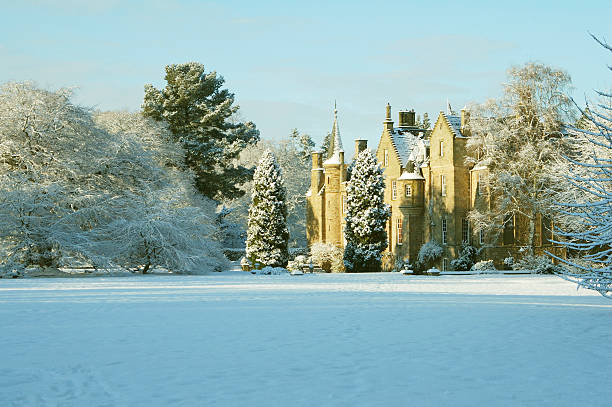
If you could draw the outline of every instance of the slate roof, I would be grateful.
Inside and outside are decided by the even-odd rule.
[[[448,123],[455,136],[455,137],[464,138],[466,137],[461,133],[461,117],[456,115],[452,115],[442,112],[442,114]]]
[[[391,134],[391,140],[395,148],[399,158],[402,166],[405,166],[411,158],[411,154],[415,147],[417,147],[417,144],[420,137],[415,135],[409,131],[404,130],[399,128],[395,128]]]

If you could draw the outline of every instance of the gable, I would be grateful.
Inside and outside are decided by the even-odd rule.
[[[383,131],[378,146],[376,156],[381,166],[384,167],[384,150],[387,150],[389,153],[389,165],[386,167],[396,166],[400,166],[402,165],[400,156],[391,136],[387,131]]]

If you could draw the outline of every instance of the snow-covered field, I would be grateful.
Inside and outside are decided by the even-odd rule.
[[[109,278],[0,280],[0,406],[193,406],[216,405],[279,406],[494,406],[610,406],[612,398],[612,302],[553,276],[473,276],[409,277],[395,273],[353,275],[255,276],[245,273],[223,273],[204,276],[148,276]]]

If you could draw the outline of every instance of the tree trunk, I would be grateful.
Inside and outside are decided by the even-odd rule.
[[[529,253],[528,251],[529,256],[534,254],[534,249],[533,251],[534,246],[535,228],[535,221],[532,217],[537,215],[534,215],[529,218],[529,226],[528,243],[528,247]]]
[[[142,274],[146,274],[149,269],[151,265],[151,263],[147,263],[144,268],[142,272]]]

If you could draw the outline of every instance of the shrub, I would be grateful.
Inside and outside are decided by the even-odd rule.
[[[506,257],[503,261],[503,263],[506,269],[512,269],[514,265],[514,259],[511,255],[510,257]]]
[[[486,271],[495,271],[496,269],[493,260],[487,260],[483,261],[480,261],[473,265],[471,269],[471,270],[476,271],[481,271],[479,272]]]
[[[443,249],[435,240],[431,240],[426,243],[422,245],[419,251],[416,267],[417,271],[422,271],[428,269],[433,263],[441,258],[443,254]]]
[[[306,268],[309,264],[309,262],[306,256],[302,255],[297,255],[294,260],[289,262],[287,266],[287,268],[291,271],[302,271],[305,266]]]
[[[311,252],[312,262],[320,267],[327,272],[344,272],[343,263],[343,251],[339,248],[333,245],[321,243],[314,243],[311,248]]]
[[[512,265],[513,270],[530,270],[538,274],[553,274],[558,271],[562,269],[558,266],[553,264],[550,258],[546,256],[541,256],[527,255]]]
[[[474,265],[475,259],[478,254],[478,250],[469,244],[463,243],[460,255],[458,258],[451,261],[450,264],[452,270],[461,271],[470,270],[473,265]]]
[[[287,269],[280,267],[276,267],[266,266],[262,268],[257,270],[253,270],[251,274],[266,275],[282,275],[288,273]]]

